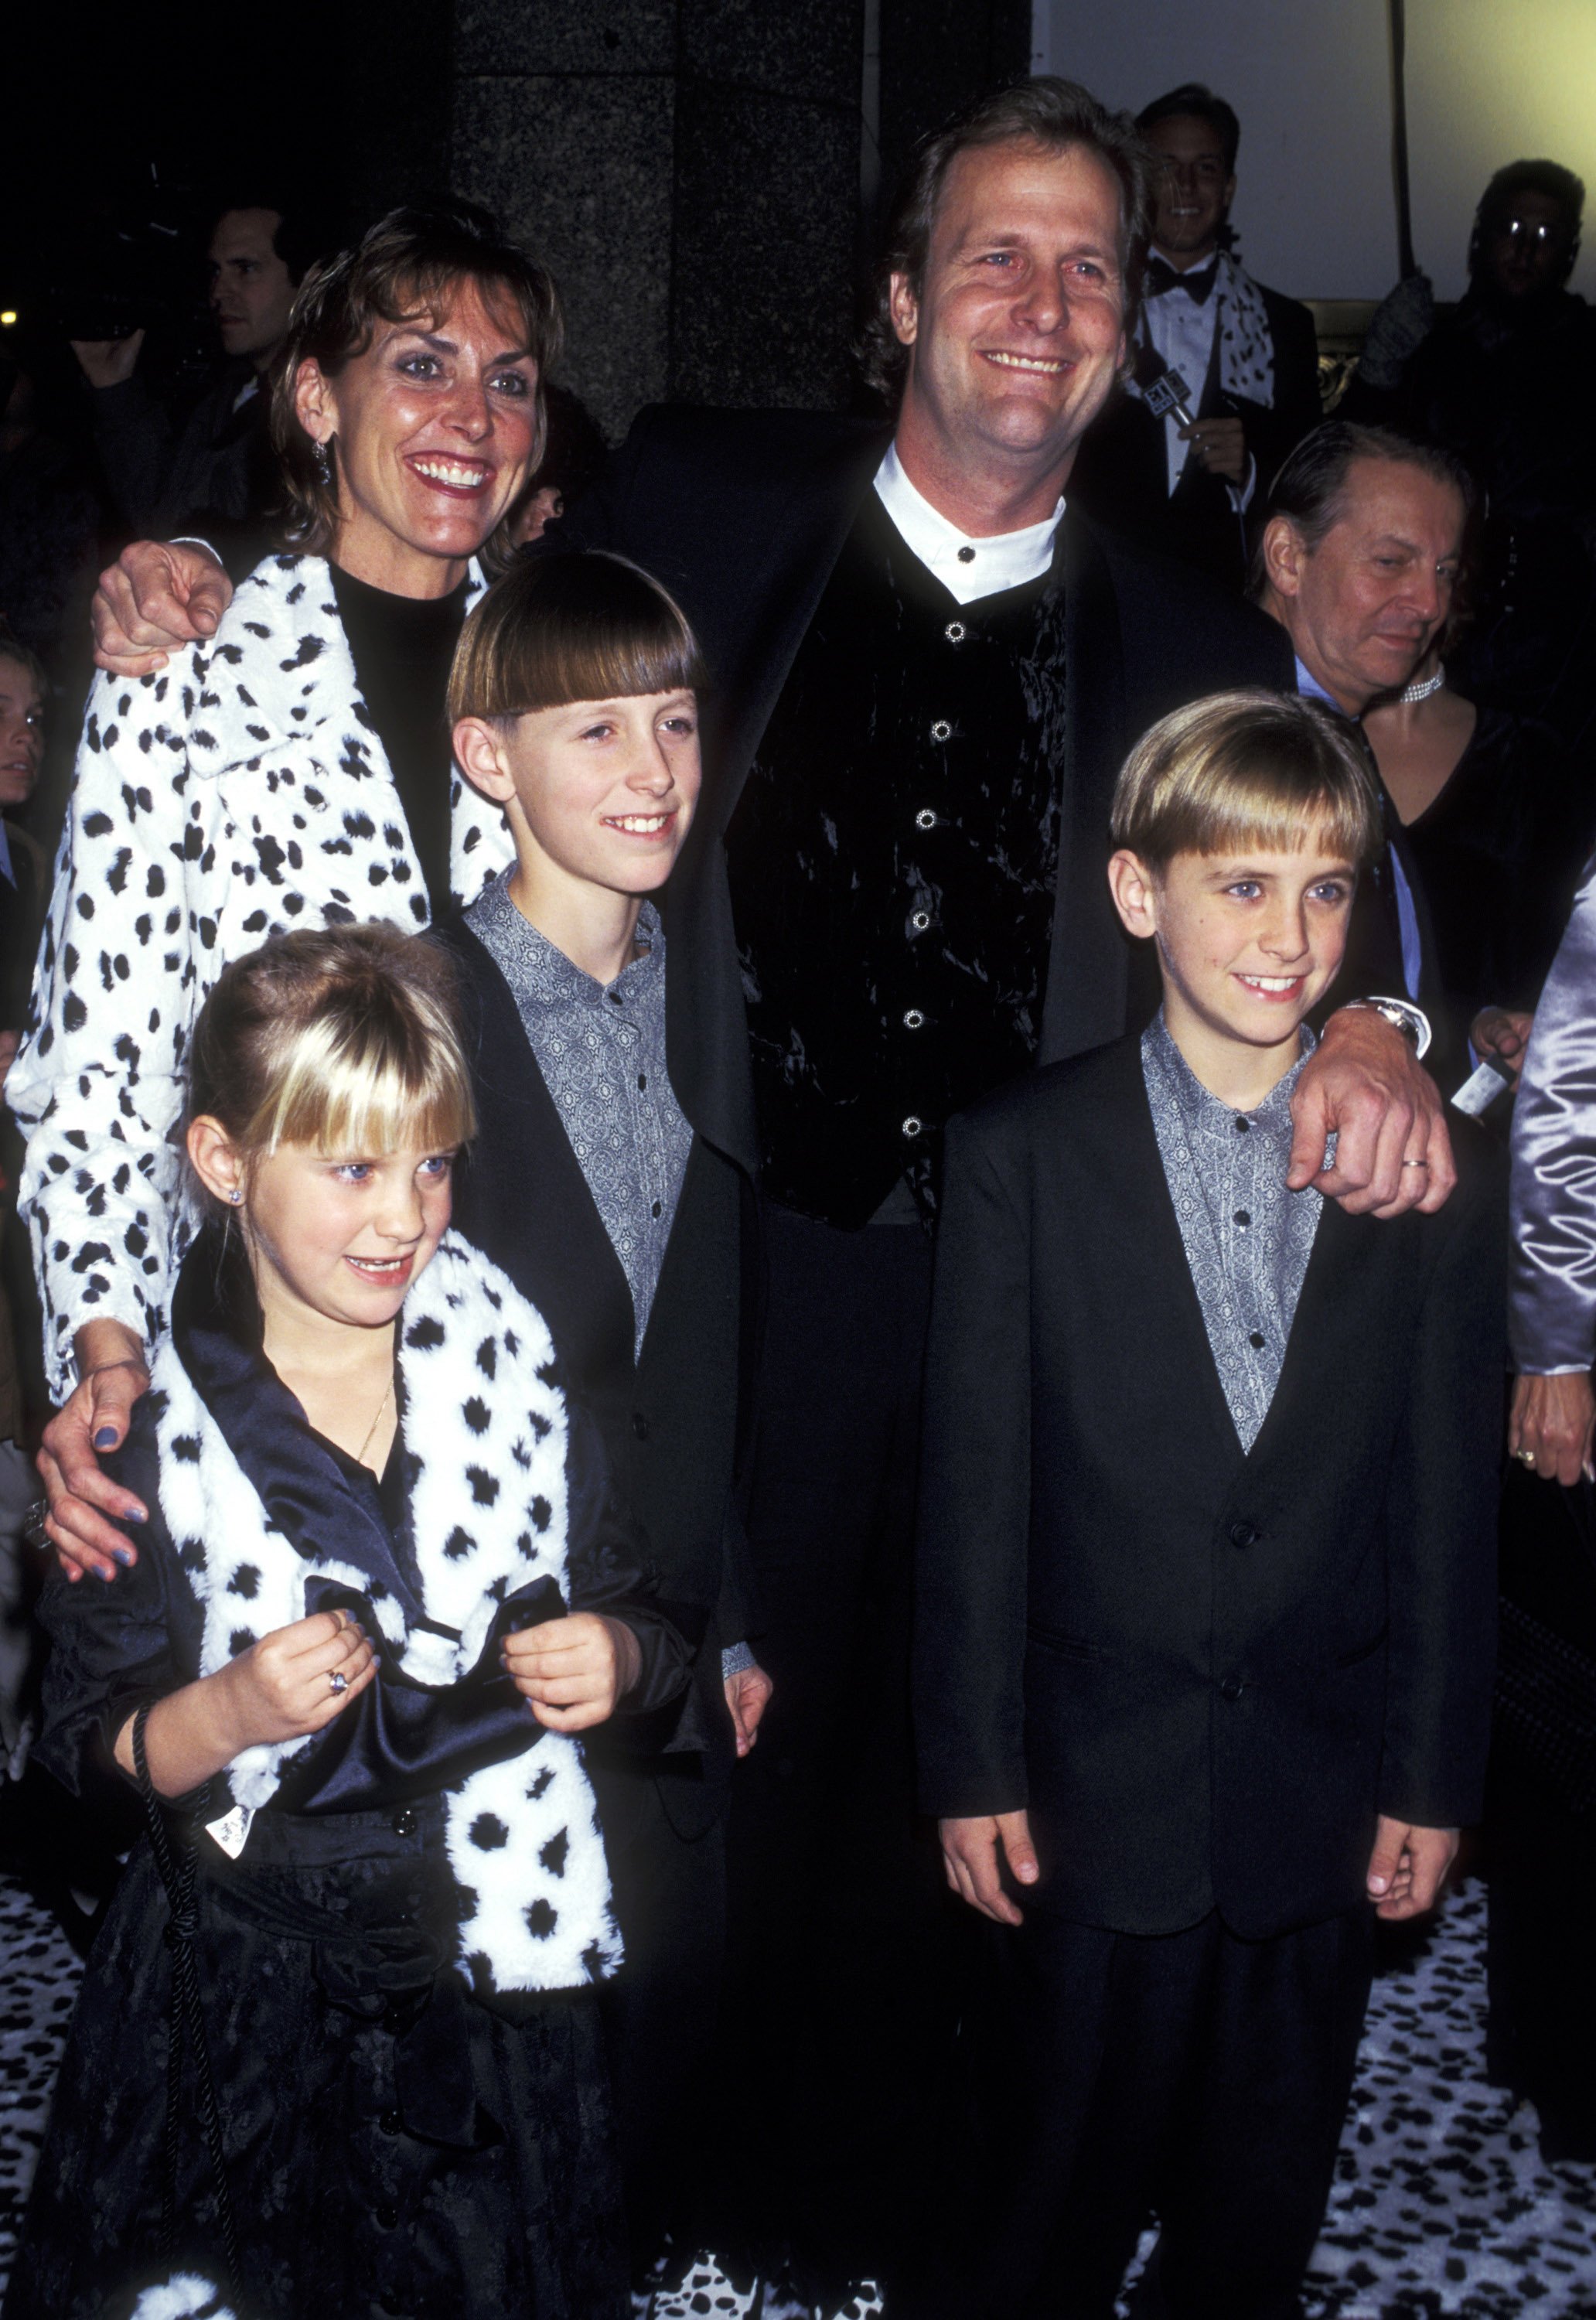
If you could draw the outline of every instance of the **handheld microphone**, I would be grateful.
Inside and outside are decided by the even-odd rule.
[[[1154,346],[1145,343],[1138,345],[1132,373],[1147,407],[1156,418],[1172,412],[1183,427],[1191,428],[1196,423],[1191,406],[1191,390],[1181,374],[1170,366]]]

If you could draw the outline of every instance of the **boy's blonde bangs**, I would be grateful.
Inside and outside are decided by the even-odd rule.
[[[406,1146],[444,1154],[468,1142],[476,1130],[476,1111],[468,1077],[449,1020],[440,1012],[426,1043],[405,1038],[404,1021],[353,1024],[327,1015],[290,1029],[267,1065],[265,1098],[241,1135],[241,1146],[251,1158],[266,1156],[286,1144],[348,1158],[381,1158]]]
[[[1176,711],[1155,724],[1129,757],[1116,786],[1111,827],[1113,842],[1158,869],[1181,852],[1209,856],[1259,851],[1296,852],[1312,841],[1359,868],[1374,857],[1384,841],[1383,809],[1361,745],[1345,720],[1316,702],[1252,688],[1217,694]]]

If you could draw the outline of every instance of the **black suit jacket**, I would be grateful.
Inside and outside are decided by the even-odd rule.
[[[667,900],[674,991],[668,1031],[671,1081],[685,1111],[703,1136],[752,1172],[758,1162],[743,1010],[722,841],[767,720],[890,437],[883,426],[812,413],[726,412],[661,405],[642,412],[598,491],[581,503],[555,536],[627,554],[676,593],[698,634],[711,670],[704,793]],[[1057,897],[1041,1044],[1043,1061],[1080,1052],[1117,1036],[1136,1010],[1128,947],[1111,909],[1106,879],[1109,809],[1116,774],[1131,744],[1165,711],[1230,684],[1292,688],[1292,657],[1283,631],[1251,606],[1227,599],[1189,571],[1146,557],[1070,512],[1057,537],[1068,602],[1069,728]]]
[[[1263,1937],[1338,1913],[1360,1900],[1377,1812],[1446,1827],[1478,1817],[1492,1672],[1495,1508],[1503,1358],[1501,1185],[1478,1146],[1465,1146],[1461,1187],[1439,1216],[1379,1222],[1325,1203],[1274,1400],[1249,1455],[1230,1421],[1178,1230],[1133,1038],[1005,1088],[949,1128],[926,1396],[917,1605],[916,1701],[923,1807],[941,1816],[1029,1809],[1044,1878],[1027,1902],[1073,1919],[1146,1935],[1180,1929],[1215,1908],[1242,1937]]]
[[[695,1138],[640,1355],[634,1355],[634,1312],[628,1283],[522,1027],[512,994],[487,950],[458,922],[440,933],[459,967],[479,1129],[457,1177],[454,1219],[461,1232],[505,1271],[549,1325],[563,1384],[596,1418],[620,1491],[647,1532],[658,1590],[697,1649],[696,1669],[712,1774],[730,1763],[733,1736],[721,1692],[720,1648],[748,1636],[756,1619],[746,1585],[735,1482],[749,1300],[743,1295],[750,1241],[751,1187],[732,1164]],[[712,1806],[683,1792],[684,1767],[672,1763],[648,1769],[669,1781],[668,1808],[682,1834]]]

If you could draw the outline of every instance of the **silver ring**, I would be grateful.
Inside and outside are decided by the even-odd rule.
[[[1404,1160],[1401,1165],[1402,1168],[1409,1168],[1428,1169],[1430,1164],[1425,1159],[1417,1160]]]
[[[349,1679],[341,1671],[336,1670],[330,1672],[330,1682],[332,1692],[336,1695],[341,1695],[349,1690]]]
[[[1521,1449],[1514,1454],[1517,1459],[1527,1467],[1532,1469],[1537,1466],[1537,1455],[1533,1450]]]
[[[48,1499],[41,1498],[30,1504],[23,1518],[22,1527],[23,1536],[32,1545],[41,1549],[48,1547],[50,1543],[46,1527],[49,1511]]]

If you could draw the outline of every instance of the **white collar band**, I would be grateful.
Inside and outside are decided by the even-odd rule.
[[[1021,530],[984,538],[965,535],[920,493],[904,473],[893,443],[889,447],[875,478],[875,488],[890,520],[913,554],[962,605],[1019,586],[1045,575],[1051,567],[1056,533],[1066,506],[1062,495],[1050,517]]]

